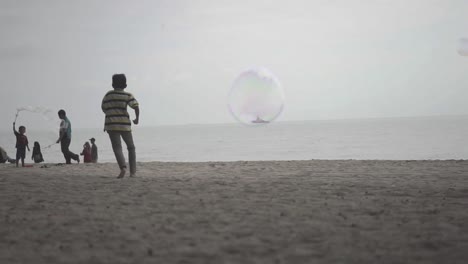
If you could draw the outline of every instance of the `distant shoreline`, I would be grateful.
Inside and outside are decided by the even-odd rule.
[[[422,120],[431,119],[439,119],[468,118],[468,114],[462,114],[458,115],[438,115],[416,116],[400,116],[378,117],[369,117],[347,118],[316,119],[302,120],[280,120],[269,123],[271,124],[268,125],[283,124],[312,123],[317,122],[326,122],[367,121],[390,120],[405,120],[418,119]],[[147,126],[143,125],[133,126],[133,129],[145,129],[158,128],[185,127],[220,126],[231,126],[229,125],[238,126],[244,126],[248,127],[248,125],[243,125],[233,120],[232,122],[227,123],[223,122],[219,123],[196,123],[174,124],[166,124]],[[102,125],[101,127],[74,127],[74,129],[79,130],[98,130],[104,133]],[[35,130],[31,127],[30,131],[41,132],[49,132],[52,130]],[[10,132],[10,129],[5,129],[0,129],[0,133]]]

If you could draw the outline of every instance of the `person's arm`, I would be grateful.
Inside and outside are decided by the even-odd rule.
[[[66,129],[68,128],[65,127],[65,123],[64,123],[65,121],[63,120],[60,125],[59,133],[59,137],[57,141],[56,142],[56,143],[60,143],[66,133]]]
[[[102,111],[105,115],[106,117],[106,109],[104,107],[104,103],[106,100],[107,93],[103,98],[101,104],[101,109]],[[106,131],[105,124],[103,130],[105,133]]]
[[[64,134],[61,128],[59,132],[59,137],[57,141],[56,142],[56,143],[60,143],[62,139]]]
[[[139,108],[137,105],[134,109],[136,117],[133,121],[133,122],[136,126],[139,122],[139,115],[140,113]]]
[[[132,94],[129,94],[129,96],[127,104],[133,109],[134,109],[136,117],[133,121],[133,122],[136,126],[139,122],[139,113],[140,115],[139,104],[137,100],[136,100]]]
[[[13,122],[13,131],[15,135],[19,134],[16,130],[15,126],[15,122]]]
[[[107,95],[107,93],[103,98],[101,104],[101,109],[104,114],[106,114],[106,108],[104,106],[105,103],[107,99],[106,100]]]

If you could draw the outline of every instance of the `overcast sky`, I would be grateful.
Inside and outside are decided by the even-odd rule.
[[[17,108],[30,105],[66,110],[75,127],[102,127],[104,117],[100,109],[101,98],[111,87],[111,76],[115,73],[126,73],[128,80],[128,91],[134,94],[141,106],[141,125],[149,126],[173,124],[218,123],[235,122],[226,108],[227,95],[233,81],[240,72],[252,66],[263,66],[271,70],[282,83],[286,99],[284,111],[277,121],[406,116],[451,115],[468,114],[468,58],[456,54],[457,40],[468,36],[468,1],[462,0],[309,0],[305,1],[213,0],[124,1],[118,0],[42,1],[0,0],[0,66],[1,82],[0,121],[2,128],[10,126]]]

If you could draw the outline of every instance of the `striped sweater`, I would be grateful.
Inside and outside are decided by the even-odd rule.
[[[102,101],[101,107],[106,116],[105,119],[105,131],[131,131],[131,123],[129,114],[127,111],[127,105],[134,109],[139,106],[138,102],[131,93],[126,92],[123,90],[115,89],[107,92]]]

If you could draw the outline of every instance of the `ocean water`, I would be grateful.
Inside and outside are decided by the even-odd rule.
[[[468,159],[468,116],[453,116],[449,117],[398,118],[341,120],[323,121],[280,122],[255,127],[238,124],[200,125],[164,126],[158,127],[134,127],[134,140],[136,145],[138,161],[227,161],[250,160],[298,160],[321,159],[389,159],[394,160],[419,159]],[[84,142],[94,136],[99,149],[99,162],[115,162],[108,135],[100,129],[74,129],[71,150],[76,153],[81,152]],[[31,151],[33,141],[40,141],[46,162],[55,163],[64,161],[59,144],[45,149],[57,139],[56,131],[41,131],[27,130]],[[0,132],[0,144],[12,157],[15,153],[15,138],[12,132]]]

